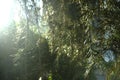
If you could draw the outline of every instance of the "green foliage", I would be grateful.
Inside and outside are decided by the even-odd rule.
[[[40,15],[40,9],[42,9],[39,5],[39,1],[33,0],[19,0],[24,14],[21,18],[20,23],[15,23],[17,22],[12,23],[8,29],[1,33],[0,38],[0,80],[38,80],[40,76],[44,80],[48,79],[49,80],[97,80],[94,71],[97,69],[102,69],[106,75],[106,79],[109,80],[112,78],[115,80],[119,80],[120,68],[120,26],[120,14],[119,1],[113,0],[70,0],[43,0],[43,11],[43,15]],[[115,56],[114,60],[109,62],[105,62],[104,54],[106,50],[112,50]]]

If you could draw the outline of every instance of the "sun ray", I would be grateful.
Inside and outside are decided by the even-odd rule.
[[[12,0],[1,0],[0,5],[0,30],[5,29],[5,27],[9,25],[9,24],[12,20],[12,17],[13,13],[12,15],[13,11],[13,9],[14,5],[13,7],[14,1]]]

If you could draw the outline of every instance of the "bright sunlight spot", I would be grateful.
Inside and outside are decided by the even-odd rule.
[[[10,21],[11,23],[13,13],[14,1],[15,0],[1,0],[0,5],[0,30],[4,29],[8,24],[9,26]]]

